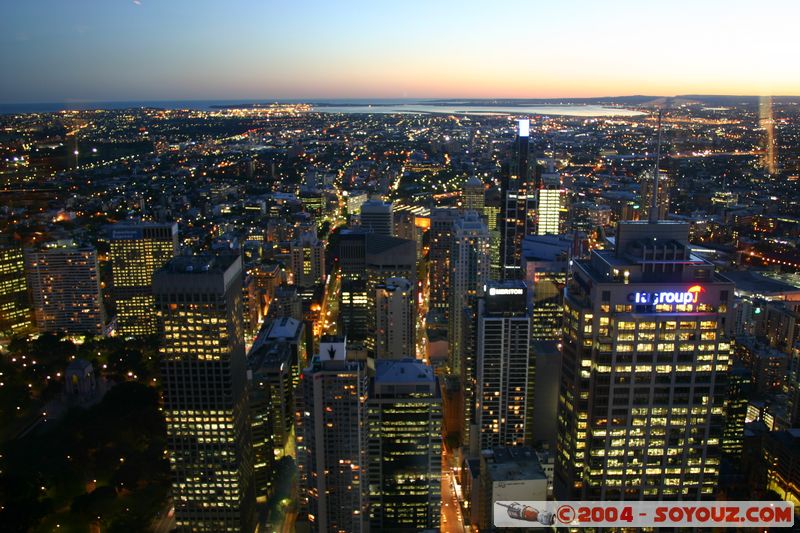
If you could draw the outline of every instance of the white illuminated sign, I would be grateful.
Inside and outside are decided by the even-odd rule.
[[[490,296],[499,295],[521,295],[524,293],[524,289],[518,288],[497,288],[491,287],[488,292]]]
[[[694,304],[698,302],[699,294],[705,290],[700,285],[695,285],[684,291],[637,292],[633,293],[633,301],[638,304],[649,304],[653,305],[666,304]]]
[[[519,137],[529,137],[530,127],[530,119],[521,119],[518,121],[519,133]]]

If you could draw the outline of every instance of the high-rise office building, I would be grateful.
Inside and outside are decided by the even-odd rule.
[[[416,247],[415,241],[403,239],[397,237],[346,231],[339,234],[338,254],[337,258],[342,275],[342,288],[341,312],[346,315],[347,331],[360,328],[361,319],[366,316],[367,326],[367,335],[348,338],[364,342],[368,350],[375,351],[376,315],[376,287],[392,277],[405,278],[411,284],[414,296],[413,303],[416,310],[416,282],[417,278]],[[366,290],[366,314],[361,314],[362,289]]]
[[[367,232],[379,235],[391,236],[394,235],[394,229],[393,208],[392,204],[378,200],[369,200],[361,205],[360,218],[361,227]]]
[[[465,348],[463,338],[465,323],[464,309],[470,309],[475,303],[477,298],[483,295],[484,288],[489,278],[489,237],[485,224],[475,212],[467,212],[463,217],[455,220],[450,255],[451,270],[450,275],[450,312],[448,337],[449,345],[449,365],[452,373],[465,377]]]
[[[247,372],[249,391],[254,470],[255,490],[257,501],[265,501],[272,495],[273,469],[275,460],[285,456],[287,447],[294,438],[295,408],[292,357],[293,347],[289,342],[282,340],[272,341],[267,334],[260,335],[248,354],[248,368]]]
[[[476,437],[471,432],[475,419],[474,407],[475,373],[475,316],[477,299],[482,296],[490,274],[489,236],[485,224],[475,212],[467,212],[463,217],[455,221],[451,250],[451,271],[450,275],[448,333],[448,364],[449,372],[457,377],[461,385],[460,390],[463,397],[464,414],[462,421],[464,425],[461,434],[463,443],[471,443],[470,439]]]
[[[500,246],[501,278],[504,280],[521,279],[522,275],[520,268],[521,241],[525,235],[533,233],[534,227],[534,207],[533,203],[534,195],[534,189],[529,159],[529,143],[530,119],[521,119],[518,123],[518,134],[513,147],[508,173],[504,175],[501,185],[501,204],[500,225],[501,237]]]
[[[367,285],[366,280],[359,280],[343,279],[340,292],[339,309],[340,332],[353,342],[365,342],[369,334],[368,325],[370,321],[367,316],[369,311]]]
[[[536,235],[559,235],[565,233],[568,210],[568,199],[567,192],[562,186],[560,173],[552,171],[541,175],[541,186],[536,190]]]
[[[32,328],[31,311],[28,301],[28,294],[25,273],[23,251],[21,247],[10,243],[0,243],[0,337],[9,337],[15,334],[27,333]]]
[[[376,339],[375,346],[376,357],[380,359],[395,359],[416,358],[415,334],[416,326],[413,297],[413,287],[405,278],[388,278],[384,284],[379,284],[376,288]]]
[[[530,317],[528,313],[526,287],[522,280],[502,282],[490,282],[478,305],[477,344],[476,424],[480,431],[480,450],[499,446],[511,446],[524,444],[529,370],[531,365],[530,336]]]
[[[324,243],[318,239],[315,233],[311,232],[304,232],[297,238],[291,242],[290,249],[291,256],[290,260],[294,283],[300,287],[309,287],[319,283],[323,283],[325,279],[325,262]]]
[[[725,401],[725,419],[721,445],[722,452],[731,459],[740,460],[743,451],[745,424],[749,400],[753,391],[751,372],[743,365],[734,364],[728,374],[728,388]]]
[[[475,176],[471,176],[464,184],[462,190],[462,199],[461,206],[464,211],[475,211],[484,217],[485,197],[485,187],[483,182]]]
[[[116,309],[116,330],[123,335],[153,335],[158,333],[159,329],[152,291],[152,277],[154,272],[176,255],[178,251],[178,228],[176,223],[166,224],[143,222],[121,222],[112,227],[110,233],[110,258],[112,271],[113,293]]]
[[[255,494],[245,355],[242,320],[242,259],[234,255],[177,256],[153,274],[153,291],[163,324],[164,336],[161,350],[164,391],[164,410],[167,426],[167,446],[174,477],[173,489],[177,526],[180,531],[253,531],[255,527]]]
[[[33,309],[36,328],[40,333],[59,332],[101,334],[105,328],[105,313],[102,301],[97,253],[94,247],[87,245],[80,245],[72,241],[64,240],[45,243],[35,247],[24,249],[24,259],[27,282]]]
[[[533,340],[560,340],[562,333],[563,309],[563,289],[566,284],[569,264],[569,254],[573,241],[565,235],[545,235],[541,236],[528,236],[523,240],[522,261],[524,276],[529,292],[529,296],[532,313],[532,329],[531,336]]]
[[[562,378],[559,400],[559,428],[554,487],[557,499],[696,499],[713,495],[718,478],[726,391],[731,348],[728,332],[732,323],[733,284],[715,273],[713,264],[690,252],[687,224],[663,222],[646,223],[628,222],[619,224],[614,250],[594,250],[589,260],[575,260],[565,294]]]
[[[441,396],[436,378],[431,367],[418,360],[403,359],[399,360],[376,360],[375,378],[371,382],[368,402],[368,435],[369,524],[372,531],[415,531],[439,529],[441,502],[441,434],[442,412]]]
[[[450,257],[454,225],[454,221],[459,217],[460,213],[455,208],[434,208],[431,212],[431,223],[429,237],[429,250],[428,254],[429,272],[429,305],[431,309],[442,309],[446,314],[449,304],[450,274]]]
[[[368,530],[367,432],[367,411],[368,379],[364,363],[360,361],[348,361],[346,357],[346,343],[344,338],[323,336],[320,341],[320,353],[303,372],[298,400],[298,457],[300,472],[302,518],[307,517],[311,531],[320,532],[359,532]]]

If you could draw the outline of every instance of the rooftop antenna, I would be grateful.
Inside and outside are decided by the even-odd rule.
[[[662,135],[662,110],[659,108],[658,117],[658,124],[657,128],[658,132],[658,136],[656,156],[654,172],[654,183],[651,208],[649,214],[649,223],[653,224],[658,222],[658,205],[659,183],[659,170],[661,153]]]

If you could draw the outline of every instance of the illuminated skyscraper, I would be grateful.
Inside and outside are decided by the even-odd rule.
[[[114,225],[111,230],[110,239],[110,255],[113,284],[113,294],[116,305],[117,321],[117,331],[123,335],[152,335],[158,333],[159,328],[152,291],[152,274],[177,254],[178,248],[178,224],[161,224],[142,222],[123,222]]]
[[[450,273],[450,256],[453,236],[454,222],[459,217],[459,212],[453,208],[434,208],[431,212],[431,224],[429,242],[429,304],[431,309],[441,309],[447,312],[449,303]]]
[[[403,359],[416,357],[415,333],[416,325],[413,297],[413,287],[405,278],[388,278],[385,283],[376,286],[376,358],[381,359]]]
[[[254,464],[254,473],[256,497],[259,501],[264,501],[272,495],[273,467],[275,460],[284,456],[289,440],[294,438],[295,411],[292,356],[293,346],[285,340],[271,340],[268,334],[271,324],[262,330],[248,355],[248,369],[247,373],[250,392],[250,409]],[[281,320],[296,322],[290,319]]]
[[[527,308],[526,287],[524,281],[509,281],[504,283],[490,282],[484,295],[479,301],[477,332],[477,367],[476,406],[477,424],[480,431],[480,451],[497,446],[511,446],[523,444],[525,433],[526,410],[529,370],[531,366],[530,341],[530,319]]]
[[[46,243],[36,247],[24,249],[24,259],[28,287],[32,301],[36,328],[40,332],[59,332],[101,334],[105,327],[105,313],[102,302],[97,255],[96,249],[92,246],[76,244],[72,241],[65,240]]]
[[[404,278],[410,282],[416,298],[417,265],[416,242],[396,237],[359,232],[344,231],[339,235],[338,260],[342,275],[342,304],[341,312],[347,315],[346,321],[348,336],[350,331],[357,332],[359,337],[353,340],[365,341],[366,346],[371,352],[375,350],[376,314],[376,288],[390,278]],[[364,338],[360,338],[360,326],[363,316],[367,322],[367,333]],[[362,314],[361,301],[366,293],[366,313]]]
[[[464,184],[462,190],[462,209],[466,211],[475,211],[484,216],[485,198],[485,187],[483,182],[475,176],[471,176]]]
[[[513,152],[508,172],[503,178],[501,189],[501,209],[500,222],[501,240],[500,245],[501,279],[506,280],[521,279],[522,275],[520,264],[521,242],[524,236],[533,232],[533,190],[532,175],[529,162],[529,144],[530,122],[527,118],[518,121],[518,134],[513,147]]]
[[[298,400],[298,456],[301,490],[301,519],[307,518],[312,532],[347,532],[359,533],[368,529],[367,441],[367,408],[368,380],[364,362],[346,360],[346,342],[344,338],[323,336],[320,341],[320,353],[303,372]]]
[[[753,390],[751,373],[745,366],[735,365],[729,371],[727,395],[725,401],[725,421],[721,444],[722,452],[731,459],[737,460],[741,459],[744,443],[744,433],[748,404]]]
[[[9,337],[14,334],[27,332],[32,328],[31,311],[28,302],[28,295],[25,275],[23,253],[22,248],[12,244],[0,243],[0,337]]]
[[[325,279],[325,264],[324,243],[318,239],[314,233],[306,232],[291,242],[291,269],[294,279],[294,283],[300,287],[309,287],[315,284],[323,283]]]
[[[463,396],[464,417],[463,442],[469,444],[471,427],[474,422],[475,360],[475,316],[477,299],[483,295],[485,286],[489,279],[490,269],[489,235],[485,225],[476,212],[467,212],[463,218],[455,220],[451,252],[451,267],[449,295],[450,302],[448,324],[448,365],[450,373],[456,376],[460,383]]]
[[[415,531],[439,529],[441,502],[441,439],[442,405],[438,384],[431,367],[418,360],[405,359],[401,360],[377,360],[375,374],[370,387],[368,404],[368,447],[369,511],[371,531]]]
[[[589,260],[575,260],[565,296],[562,378],[558,410],[559,428],[554,487],[557,499],[618,500],[700,498],[712,496],[718,480],[726,389],[731,347],[728,335],[732,320],[734,284],[715,273],[713,264],[691,253],[688,241],[689,224],[661,222],[649,223],[620,223],[614,250],[594,250]]]
[[[450,357],[449,365],[451,372],[464,377],[465,367],[465,350],[463,334],[465,326],[463,311],[472,307],[483,293],[484,287],[489,279],[489,236],[485,225],[476,212],[469,212],[455,221],[451,248],[450,299],[450,313],[448,334]]]
[[[536,235],[559,235],[565,233],[568,210],[567,197],[567,191],[562,187],[560,174],[552,171],[542,175],[541,185],[536,191],[537,204],[536,209]]]
[[[180,531],[251,532],[255,527],[255,494],[245,355],[242,319],[242,265],[240,257],[232,255],[216,256],[205,255],[174,258],[154,274],[153,291],[164,329],[164,338],[161,350],[164,391],[164,410],[167,426],[167,447],[174,476],[173,490],[177,525]]]
[[[524,278],[527,283],[532,311],[532,340],[560,340],[562,335],[563,307],[563,289],[566,283],[569,261],[569,251],[574,241],[563,235],[546,235],[542,236],[529,236],[524,239],[522,255]]]

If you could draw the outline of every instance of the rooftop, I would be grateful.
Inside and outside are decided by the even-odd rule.
[[[171,273],[193,274],[213,272],[223,272],[239,257],[234,255],[219,255],[202,254],[204,255],[179,256],[172,259],[162,268]]]
[[[375,381],[382,383],[410,383],[424,381],[433,381],[435,379],[432,367],[419,360],[411,358],[395,360],[378,359],[375,363],[376,368],[375,373]]]
[[[537,456],[531,448],[526,446],[515,446],[513,447],[496,447],[490,450],[485,450],[483,454],[486,460],[491,481],[536,480],[545,480],[546,476],[540,464]]]
[[[734,282],[736,290],[754,293],[773,295],[790,292],[800,292],[800,287],[791,284],[786,282],[774,279],[754,271],[747,270],[745,271],[729,271],[724,273],[725,277]]]

